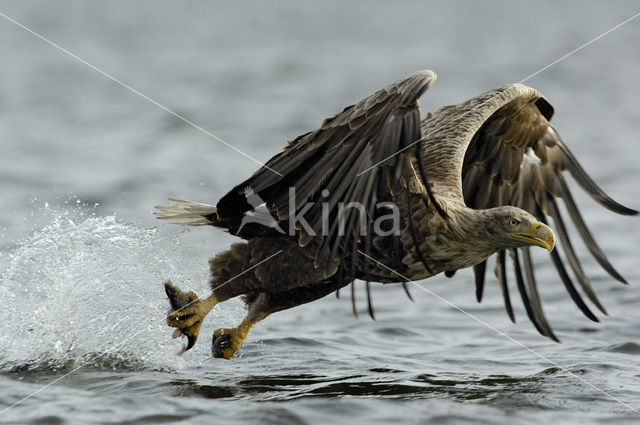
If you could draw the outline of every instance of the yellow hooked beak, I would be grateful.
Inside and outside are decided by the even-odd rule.
[[[535,222],[533,225],[533,231],[529,233],[522,232],[518,233],[513,233],[513,236],[517,238],[526,241],[530,245],[535,245],[547,249],[551,252],[554,248],[555,244],[555,235],[550,227],[540,222]]]

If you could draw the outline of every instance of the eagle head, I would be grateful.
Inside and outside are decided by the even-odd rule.
[[[551,228],[545,224],[540,222],[531,214],[519,208],[508,206],[485,210],[489,213],[485,228],[492,243],[499,249],[516,248],[526,246],[538,246],[546,249],[552,251],[555,245],[555,236]]]

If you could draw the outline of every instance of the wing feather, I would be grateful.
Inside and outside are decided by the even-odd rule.
[[[512,307],[507,281],[506,270],[505,255],[505,251],[503,250],[498,252],[496,259],[496,271],[495,273],[498,280],[503,297],[504,301],[505,308],[508,316],[513,323],[515,323],[515,318]]]
[[[615,269],[610,263],[606,256],[593,237],[582,217],[562,175],[559,175],[558,182],[560,186],[560,194],[569,212],[570,217],[584,242],[591,254],[601,266],[606,271],[614,278],[622,283],[627,284],[627,282]]]
[[[561,215],[558,205],[553,197],[548,197],[548,203],[551,208],[551,216],[555,225],[556,231],[562,245],[567,259],[583,291],[589,299],[602,313],[606,315],[608,314],[597,298],[588,280],[576,255],[571,242],[569,238],[568,233]]]
[[[473,267],[475,279],[476,295],[477,302],[481,302],[483,295],[485,280],[486,260],[474,266]]]
[[[519,272],[520,264],[518,254],[518,250],[513,250],[513,258],[519,289],[525,308],[530,319],[536,328],[543,336],[547,336],[558,343],[560,341],[553,332],[551,327],[548,323],[542,307],[538,293],[529,248],[522,248],[527,285],[526,289]]]

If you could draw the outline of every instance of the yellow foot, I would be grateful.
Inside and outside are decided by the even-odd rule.
[[[214,357],[219,358],[231,359],[237,352],[243,344],[247,337],[253,325],[254,324],[246,319],[236,328],[221,328],[214,331],[212,343],[212,353]]]
[[[212,295],[201,301],[196,294],[192,291],[185,293],[168,281],[164,286],[171,305],[171,312],[167,318],[167,325],[177,328],[172,337],[174,338],[187,336],[188,340],[187,345],[178,353],[181,354],[193,347],[197,340],[202,322],[211,309],[217,304],[217,299]]]

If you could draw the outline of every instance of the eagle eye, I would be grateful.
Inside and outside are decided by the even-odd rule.
[[[513,227],[517,226],[520,222],[521,221],[515,218],[511,218],[509,221],[509,224]]]

